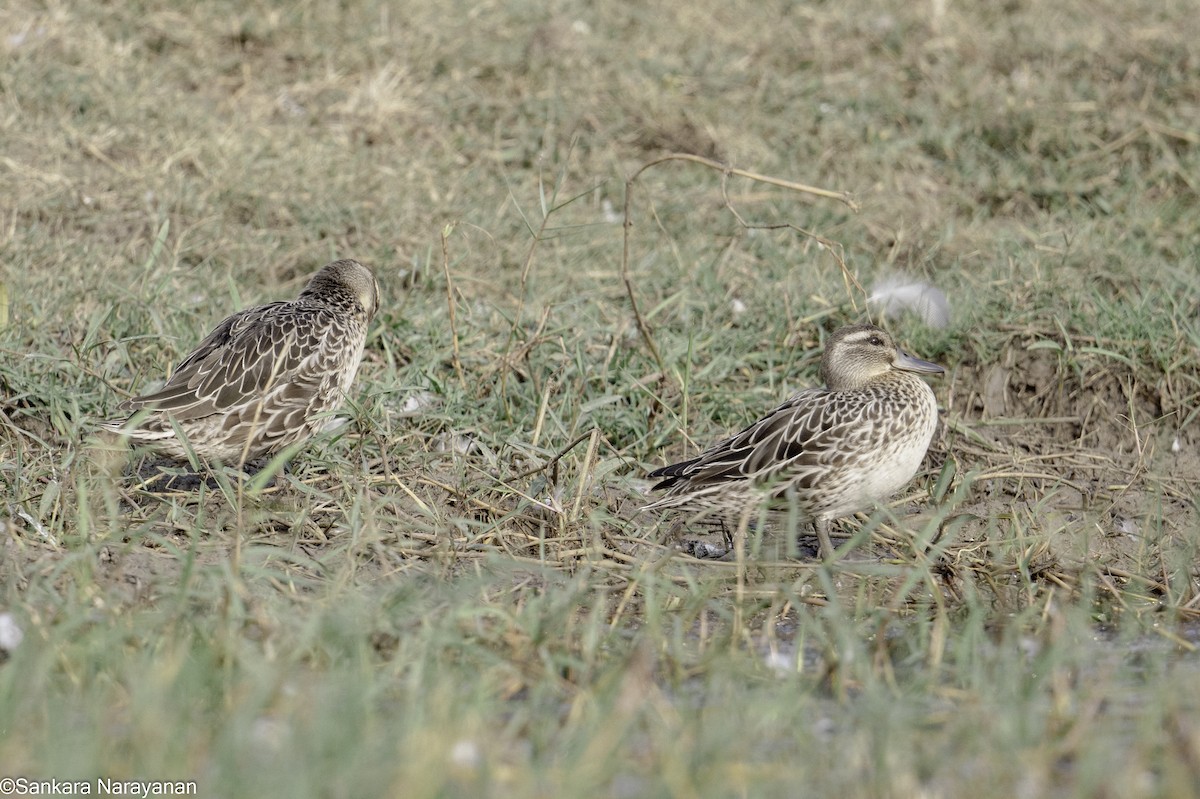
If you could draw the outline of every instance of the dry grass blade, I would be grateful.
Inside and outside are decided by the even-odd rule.
[[[722,190],[724,194],[724,181],[727,175],[732,174],[749,179],[824,198],[835,199],[846,205],[853,211],[858,211],[858,206],[847,193],[821,189],[794,182],[733,168],[708,158],[686,153],[673,153],[643,164],[625,180],[623,223],[623,244],[620,274],[641,338],[661,371],[666,372],[661,356],[638,304],[629,267],[630,245],[630,235],[633,227],[632,206],[633,186],[644,172],[656,166],[673,161],[697,163],[720,172],[722,176]],[[839,256],[844,276],[849,274]],[[748,227],[741,218],[734,212],[739,222]],[[811,236],[799,228],[792,228]]]

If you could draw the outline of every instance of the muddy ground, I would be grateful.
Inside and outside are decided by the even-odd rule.
[[[841,533],[867,539],[846,561],[839,585],[853,594],[859,579],[876,581],[882,594],[900,579],[858,569],[864,563],[912,563],[915,536],[923,542],[941,580],[939,589],[950,602],[961,597],[965,581],[1003,603],[1023,601],[1030,581],[1074,592],[1086,583],[1122,603],[1122,592],[1200,612],[1196,551],[1200,546],[1194,497],[1200,478],[1200,452],[1178,389],[1109,360],[1072,357],[1063,352],[1066,343],[1014,330],[1008,347],[995,359],[959,362],[935,388],[945,413],[922,473],[894,507],[894,519],[858,517],[843,524]],[[93,547],[43,538],[36,525],[15,514],[8,523],[4,557],[28,580],[39,574],[69,584],[72,568],[91,568],[107,602],[151,603],[174,591],[183,572],[235,558],[269,576],[252,583],[252,590],[308,590],[350,567],[357,580],[389,579],[406,570],[434,567],[450,573],[496,555],[572,569],[585,562],[620,581],[632,571],[673,552],[674,567],[733,581],[731,563],[702,562],[686,555],[695,540],[719,546],[723,539],[717,531],[684,529],[637,514],[643,486],[636,471],[589,483],[578,513],[568,500],[577,493],[578,461],[515,481],[500,463],[471,469],[465,482],[454,462],[477,455],[426,452],[419,471],[394,449],[368,463],[365,473],[349,482],[303,459],[254,496],[184,475],[165,488],[145,462],[128,468],[109,485],[115,504],[97,505],[120,514],[112,533],[92,533]],[[804,554],[770,533],[750,546],[749,560],[771,565],[744,573],[750,583],[806,581],[813,571]],[[373,509],[362,531],[353,534],[344,511],[347,490],[357,491]],[[10,408],[9,424],[37,424]],[[73,491],[73,475],[64,474],[60,490]],[[597,518],[595,531],[579,520]]]

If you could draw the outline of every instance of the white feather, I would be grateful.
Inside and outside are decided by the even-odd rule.
[[[889,318],[895,318],[907,310],[917,314],[927,325],[937,328],[945,328],[949,322],[950,310],[948,301],[943,291],[928,283],[916,280],[899,273],[882,278],[876,282],[868,299],[869,302],[881,306],[883,314]]]
[[[6,612],[0,614],[0,653],[8,654],[14,651],[22,642],[24,634],[13,615]]]

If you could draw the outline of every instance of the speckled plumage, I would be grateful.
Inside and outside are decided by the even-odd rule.
[[[765,502],[778,509],[794,505],[802,519],[813,522],[825,558],[834,554],[828,532],[831,520],[868,508],[898,491],[915,475],[932,439],[937,424],[937,403],[931,388],[913,372],[942,373],[943,368],[903,353],[885,331],[871,324],[841,327],[831,335],[821,361],[821,374],[826,387],[803,390],[739,433],[712,446],[697,457],[656,470],[648,476],[662,480],[653,487],[666,493],[646,509],[685,511],[694,519],[714,517],[735,525],[745,513],[755,513]]]
[[[103,423],[105,428],[170,457],[183,460],[188,452],[176,433],[177,426],[199,458],[232,464],[269,456],[318,432],[329,420],[323,416],[339,406],[359,367],[369,323],[379,307],[379,288],[371,270],[354,260],[341,260],[326,265],[314,275],[297,299],[249,308],[227,317],[181,362],[162,389],[124,401],[118,408],[131,416]]]

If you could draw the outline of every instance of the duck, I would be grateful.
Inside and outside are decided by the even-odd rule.
[[[101,423],[101,428],[134,444],[178,461],[188,461],[190,451],[204,461],[239,464],[271,456],[322,431],[352,385],[362,359],[368,328],[380,305],[380,288],[372,270],[354,259],[330,262],[314,274],[296,299],[268,303],[239,311],[222,320],[173,371],[161,388],[126,400],[117,409],[125,415]]]
[[[693,458],[668,465],[648,473],[661,497],[643,508],[652,511],[674,511],[690,514],[689,522],[710,519],[732,527],[764,506],[774,515],[794,509],[801,520],[814,526],[822,558],[830,562],[836,555],[829,534],[832,521],[872,507],[896,493],[914,478],[933,439],[939,419],[935,393],[921,375],[943,374],[943,366],[912,356],[897,346],[890,333],[871,323],[842,326],[829,336],[819,365],[823,386],[800,391],[735,435],[715,443]]]

